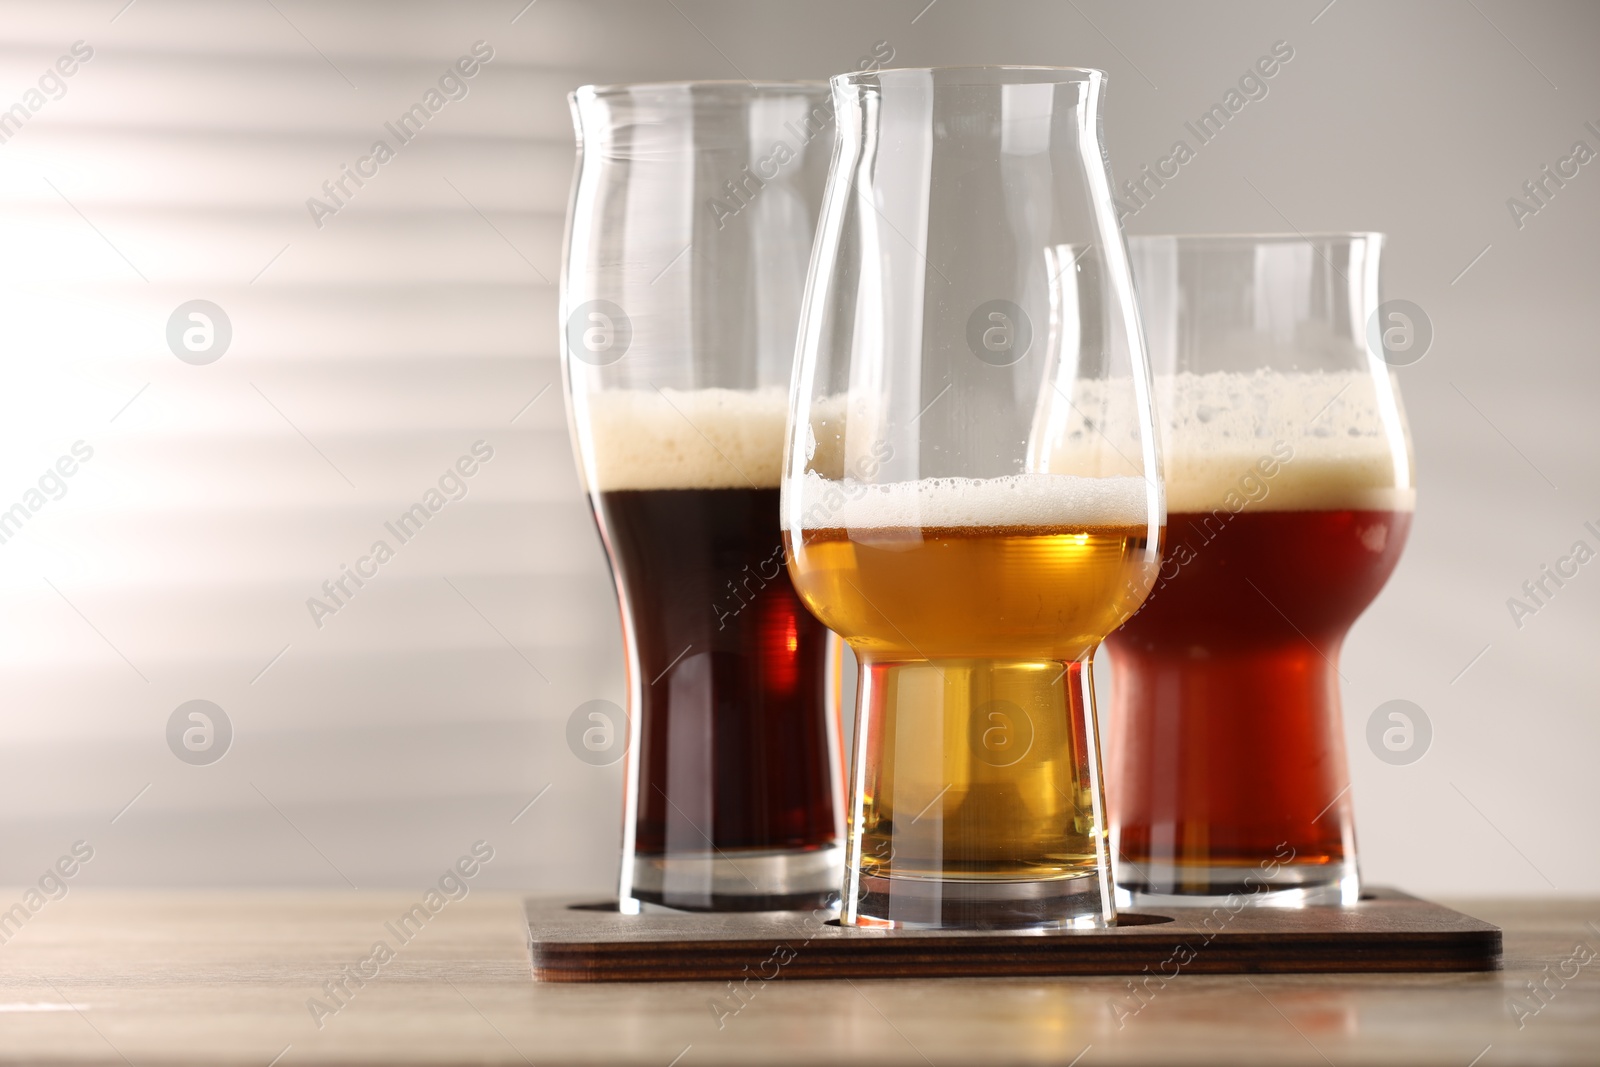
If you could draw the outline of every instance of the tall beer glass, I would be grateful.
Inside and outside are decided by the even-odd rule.
[[[1409,435],[1395,378],[1367,339],[1379,301],[1380,234],[1130,238],[1161,414],[1169,509],[1167,547],[1159,579],[1146,604],[1110,641],[1113,699],[1109,777],[1121,886],[1133,899],[1238,895],[1261,904],[1353,903],[1359,889],[1339,694],[1339,652],[1346,632],[1387,581],[1406,539],[1415,500]]]
[[[1086,69],[993,67],[881,71],[833,78],[839,133],[802,318],[781,506],[792,575],[805,604],[853,647],[860,662],[842,922],[920,927],[1053,927],[1115,920],[1089,659],[1102,639],[1137,607],[1156,572],[1163,504],[1144,349],[1099,134],[1104,74]]]
[[[778,519],[779,478],[796,323],[831,143],[832,113],[824,84],[697,83],[582,88],[572,98],[580,152],[569,215],[561,304],[564,371],[576,452],[617,586],[628,662],[629,728],[620,893],[624,911],[644,901],[691,909],[735,910],[817,906],[837,895],[842,859],[838,728],[830,703],[829,635],[800,605],[786,572]]]

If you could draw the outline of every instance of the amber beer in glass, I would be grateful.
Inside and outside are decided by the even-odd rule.
[[[1142,339],[1098,134],[1104,75],[1083,69],[999,67],[884,71],[833,79],[839,133],[802,316],[781,507],[794,584],[806,606],[853,648],[860,663],[842,923],[930,928],[1052,928],[1115,921],[1090,661],[1101,640],[1136,608],[1155,573],[1162,514],[1159,462]]]
[[[620,895],[624,911],[649,902],[698,911],[824,906],[836,897],[842,868],[840,752],[827,631],[802,607],[787,573],[778,518],[779,484],[795,330],[832,136],[832,113],[822,84],[689,83],[583,88],[572,96],[581,152],[570,211],[562,299],[564,368],[576,453],[617,588],[628,668],[629,704]]]
[[[1345,634],[1386,583],[1409,531],[1415,495],[1408,433],[1394,374],[1367,337],[1377,307],[1380,234],[1138,238],[1130,239],[1162,420],[1168,506],[1167,549],[1156,585],[1140,611],[1111,638],[1110,792],[1119,862],[1118,884],[1130,900],[1243,894],[1257,904],[1351,903],[1360,893],[1340,703],[1339,653]]]

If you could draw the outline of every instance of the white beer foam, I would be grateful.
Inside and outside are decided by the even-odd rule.
[[[948,477],[884,483],[837,481],[808,472],[803,483],[802,523],[806,529],[885,529],[1009,527],[1057,527],[1080,528],[1142,525],[1149,520],[1145,480],[1130,476],[1090,477],[1063,474],[1029,473],[991,478]]]
[[[591,487],[597,491],[718,488],[777,488],[780,483],[788,406],[787,390],[779,386],[750,391],[723,389],[600,390],[583,397],[578,407],[587,414]]]
[[[1386,412],[1385,405],[1399,393],[1387,389],[1380,397],[1379,380],[1366,372],[1262,372],[1185,374],[1158,377],[1154,384],[1157,408],[1165,430],[1163,442],[1168,513],[1236,509],[1242,498],[1252,510],[1414,509],[1415,498],[1409,446],[1397,404]]]
[[[1161,425],[1168,513],[1253,510],[1413,509],[1415,497],[1409,445],[1394,388],[1366,372],[1260,372],[1157,375],[1153,381],[1156,416]],[[1081,474],[1135,473],[1130,458],[1140,457],[1140,445],[1129,380],[1082,380],[1071,384],[1071,405],[1052,405],[1043,410],[1033,449],[1035,466]]]

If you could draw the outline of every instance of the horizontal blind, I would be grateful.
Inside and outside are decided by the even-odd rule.
[[[0,508],[23,505],[0,549],[0,764],[0,881],[26,882],[77,838],[96,845],[95,878],[116,883],[405,884],[426,878],[482,837],[500,850],[487,875],[501,884],[602,887],[613,871],[621,768],[590,768],[565,749],[566,715],[589,698],[624,699],[618,629],[606,565],[574,473],[558,373],[555,286],[574,147],[564,93],[597,75],[596,63],[642,63],[661,38],[637,37],[618,56],[600,15],[577,5],[269,4],[94,4],[6,5],[0,61],[0,108],[21,101],[29,113],[0,130],[0,350],[7,385],[0,399]],[[190,766],[168,750],[168,717],[195,698],[221,707],[235,735],[220,762]],[[197,298],[221,307],[233,331],[226,353],[206,366],[180,361],[166,339],[173,309]],[[493,456],[406,542],[389,530],[480,443]],[[326,593],[382,539],[395,553],[362,586]],[[395,152],[360,184],[327,191],[381,139]],[[36,113],[26,93],[78,42],[93,53],[68,77],[47,78]],[[680,41],[694,32],[659,4],[632,9]],[[468,79],[451,70],[476,44],[494,52]],[[75,447],[91,455],[59,482],[45,475]],[[428,117],[404,142],[393,126],[414,113]]]

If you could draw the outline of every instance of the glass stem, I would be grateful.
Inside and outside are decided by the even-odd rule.
[[[1052,921],[1056,913],[1082,915],[1085,896],[1097,899],[1100,922],[1114,919],[1090,664],[1082,661],[953,658],[882,662],[868,657],[863,665],[854,760],[843,921],[931,927],[956,924],[1035,925]]]

